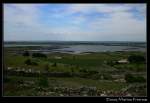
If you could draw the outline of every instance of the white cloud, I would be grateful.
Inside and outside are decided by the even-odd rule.
[[[122,40],[128,40],[141,41],[146,40],[146,19],[145,19],[141,21],[136,19],[132,17],[131,13],[123,12],[115,12],[117,13],[113,13],[112,18],[102,20],[104,21],[102,22],[101,23],[101,19],[94,22],[96,23],[92,24],[94,25],[88,24],[92,26],[90,27],[93,27],[93,29],[97,29],[97,31],[100,27],[102,29],[98,30],[100,31],[102,30],[101,34],[105,35],[109,38],[115,39],[116,38]]]
[[[55,39],[56,40],[134,40],[132,41],[141,40],[146,40],[146,5],[144,4],[121,4],[117,5],[111,4],[65,4],[67,5],[65,11],[57,11],[56,9],[56,13],[50,14],[52,13],[45,15],[50,18],[53,16],[55,18],[68,18],[69,25],[59,26],[59,24],[57,28],[50,26],[52,27],[50,27],[39,21],[40,15],[41,17],[40,11],[41,13],[40,8],[42,6],[46,6],[43,4],[39,5],[35,4],[5,4],[4,7],[4,40],[32,40],[36,39],[51,40]],[[111,15],[107,18],[97,18],[99,17],[92,19],[91,17],[90,21],[86,15],[93,12],[102,13]],[[134,7],[138,11],[140,16],[143,16],[144,20],[139,20],[133,17],[133,13],[128,11]],[[80,13],[80,15],[76,16],[77,15],[72,16],[70,15],[76,14]],[[81,28],[81,24],[82,26],[84,28]]]

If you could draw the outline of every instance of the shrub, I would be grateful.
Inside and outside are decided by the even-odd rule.
[[[132,55],[128,57],[128,61],[132,63],[142,63],[140,62],[144,63],[146,60],[144,56],[136,55]]]
[[[142,71],[146,71],[146,65],[145,64],[143,65],[137,65],[136,71],[138,72]]]
[[[100,77],[104,75],[102,75],[97,73],[97,74],[90,75],[90,79],[98,80],[99,79],[103,79]],[[88,77],[89,77],[89,76],[88,75]]]
[[[56,67],[57,65],[57,63],[55,63],[51,66]]]
[[[25,64],[28,65],[38,65],[38,63],[34,62],[29,59],[27,59],[26,61],[25,59]]]
[[[103,74],[104,79],[107,80],[112,80],[112,76],[108,74],[104,73],[106,74]]]
[[[87,73],[92,75],[93,74],[97,74],[98,72],[99,71],[91,70],[86,71],[89,72]]]
[[[81,69],[78,71],[85,73],[87,73],[89,71],[85,69]]]
[[[32,65],[31,61],[32,60],[28,59],[26,61],[25,59],[25,64],[30,65]]]
[[[50,65],[46,64],[44,69],[47,73],[49,70],[49,66]]]
[[[129,83],[140,82],[145,82],[146,80],[144,77],[140,76],[138,76],[136,77],[130,74],[126,74],[125,76],[125,80]]]
[[[71,68],[71,72],[73,73],[74,72],[74,68]]]
[[[141,76],[137,76],[136,78],[136,82],[146,82],[146,79],[145,78]]]
[[[125,76],[125,80],[130,83],[134,82],[134,77],[130,74],[126,74]]]
[[[23,54],[23,56],[30,56],[30,55],[28,51],[25,51]]]
[[[40,53],[34,53],[33,52],[32,57],[41,57],[46,58],[48,57],[44,54]]]
[[[48,78],[46,76],[42,75],[39,77],[38,84],[40,87],[48,87]]]
[[[31,65],[37,65],[39,64],[35,62],[31,62]]]
[[[111,66],[115,66],[113,65],[118,64],[118,62],[114,61],[108,61],[107,64]]]

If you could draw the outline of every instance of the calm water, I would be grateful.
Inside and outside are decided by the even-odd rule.
[[[69,46],[66,48],[57,49],[57,50],[67,52],[81,53],[84,52],[104,52],[108,51],[112,52],[117,51],[145,51],[146,49],[141,47],[137,47],[123,46],[112,46],[98,45],[72,45],[70,46]]]
[[[28,46],[40,46],[45,47],[48,49],[44,49],[44,50],[40,48],[38,49],[34,49],[30,51],[35,52],[41,52],[45,53],[56,52],[71,53],[76,53],[91,52],[104,52],[108,51],[112,52],[117,51],[146,51],[146,47],[128,46],[122,45],[124,46],[120,45],[119,46],[109,45],[101,45],[97,44],[99,45],[83,44],[78,45],[74,44],[73,45],[67,44],[62,44],[64,45],[56,44],[58,45],[54,44],[5,44],[4,47],[13,47]],[[53,48],[51,47],[56,47],[54,46],[59,46],[59,48]]]

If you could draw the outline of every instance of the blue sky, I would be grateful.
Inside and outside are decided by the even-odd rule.
[[[19,41],[42,40],[51,41],[49,40],[68,41],[146,41],[146,4],[4,4],[4,40],[9,41]]]

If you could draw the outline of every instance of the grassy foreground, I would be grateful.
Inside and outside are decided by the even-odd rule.
[[[146,90],[147,86],[146,81],[140,82],[128,82],[124,79],[126,74],[131,74],[134,76],[138,76],[142,77],[146,79],[146,63],[136,63],[118,64],[114,62],[118,61],[122,59],[127,59],[129,56],[134,54],[143,56],[147,55],[143,52],[103,52],[99,53],[81,54],[72,54],[58,53],[54,53],[46,54],[47,58],[27,56],[23,56],[22,54],[18,53],[11,52],[12,50],[16,50],[16,48],[4,48],[4,72],[5,70],[4,77],[4,96],[147,96]],[[25,61],[29,59],[36,64],[32,64],[28,65]]]

